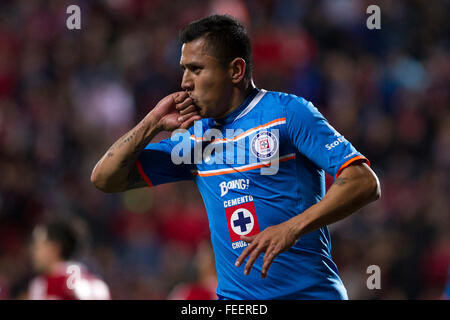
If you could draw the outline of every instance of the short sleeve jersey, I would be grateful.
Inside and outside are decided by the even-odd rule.
[[[257,259],[249,275],[244,275],[242,267],[235,267],[234,262],[248,244],[239,237],[256,235],[267,227],[279,224],[303,212],[321,200],[325,193],[325,171],[336,178],[344,168],[356,161],[369,162],[353,145],[334,129],[311,102],[291,94],[254,89],[241,106],[222,119],[204,119],[197,121],[187,132],[175,132],[169,139],[149,144],[141,154],[137,163],[138,169],[149,186],[183,180],[193,180],[201,193],[207,212],[218,277],[217,295],[225,299],[347,299],[347,294],[331,256],[331,243],[328,227],[323,227],[300,238],[293,247],[277,256],[272,264],[265,279],[260,277],[263,255]]]

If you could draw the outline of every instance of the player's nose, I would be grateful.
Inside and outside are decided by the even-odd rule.
[[[192,78],[186,70],[183,75],[181,86],[181,87],[183,90],[192,91],[194,87],[194,83]]]

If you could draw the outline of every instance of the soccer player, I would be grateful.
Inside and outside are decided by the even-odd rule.
[[[105,282],[93,274],[81,263],[73,260],[81,242],[80,235],[74,226],[64,221],[55,221],[48,223],[36,226],[33,232],[31,248],[32,260],[35,269],[40,274],[32,280],[29,287],[27,298],[31,300],[110,300],[110,294],[109,289]]]
[[[218,278],[217,294],[220,299],[349,299],[331,256],[331,242],[327,225],[343,219],[380,196],[379,180],[369,166],[369,161],[332,127],[311,102],[291,94],[268,91],[255,87],[252,77],[252,62],[250,41],[243,26],[230,16],[214,15],[191,23],[181,31],[182,46],[180,64],[184,71],[181,86],[184,91],[171,94],[161,100],[136,127],[119,139],[102,157],[92,171],[91,180],[97,188],[105,192],[119,192],[141,187],[183,180],[193,180],[199,189],[207,211]],[[163,130],[173,131],[180,128],[189,130],[157,143],[150,143],[153,137]],[[325,194],[325,171],[335,177],[334,183]]]

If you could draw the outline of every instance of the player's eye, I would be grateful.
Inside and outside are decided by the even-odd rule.
[[[201,70],[201,68],[197,66],[193,66],[191,69],[192,72],[196,74],[199,74]]]
[[[185,65],[180,65],[181,69],[182,69],[183,73],[187,70],[186,69],[193,73],[197,75],[200,73],[203,68],[203,67],[195,65],[191,65],[183,66]]]

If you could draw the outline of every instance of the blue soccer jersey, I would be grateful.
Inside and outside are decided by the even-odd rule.
[[[177,132],[169,139],[149,144],[140,156],[137,165],[142,176],[149,186],[182,180],[194,180],[199,189],[207,211],[212,243],[215,255],[218,280],[217,295],[226,299],[347,299],[347,294],[331,256],[331,244],[328,228],[324,227],[305,235],[298,240],[292,248],[280,254],[274,259],[266,278],[261,278],[263,255],[258,257],[249,275],[244,275],[243,266],[235,267],[234,263],[248,244],[240,240],[241,235],[252,236],[271,226],[279,224],[301,213],[321,200],[325,193],[325,171],[335,177],[348,165],[357,160],[368,161],[343,136],[336,131],[310,102],[294,95],[255,89],[240,107],[222,119],[203,119],[198,121],[186,132]]]

